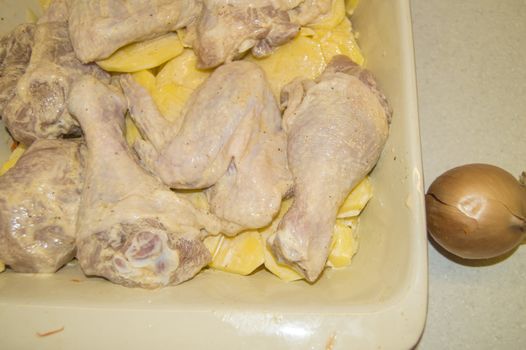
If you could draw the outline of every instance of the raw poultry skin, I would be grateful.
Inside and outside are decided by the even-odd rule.
[[[197,64],[201,68],[209,68],[217,66],[225,62],[230,62],[249,50],[257,57],[265,56],[271,53],[274,47],[284,44],[296,36],[299,30],[299,25],[292,23],[286,10],[274,7],[271,0],[261,0],[257,1],[241,0],[234,1],[228,0],[205,0],[203,12],[197,25],[196,39],[194,43],[194,49],[199,59]]]
[[[12,99],[15,94],[16,85],[19,79],[25,72],[31,56],[31,51],[33,44],[33,38],[36,24],[28,23],[19,25],[12,31],[0,40],[0,118],[3,114],[3,110],[8,102]]]
[[[252,136],[243,154],[238,158],[232,160],[226,172],[215,185],[209,188],[206,192],[212,212],[219,217],[233,224],[232,228],[223,230],[225,234],[232,234],[242,230],[258,228],[268,225],[279,211],[282,199],[289,193],[292,186],[292,178],[287,166],[286,149],[286,136],[280,128],[274,130],[259,132]]]
[[[196,209],[190,202],[171,191],[139,165],[127,145],[123,134],[126,101],[119,91],[86,75],[76,83],[72,90],[68,105],[71,113],[78,119],[83,129],[88,149],[86,177],[78,220],[77,245],[77,257],[84,272],[88,275],[102,276],[118,284],[151,288],[180,283],[191,278],[210,262],[211,256],[201,240],[209,233],[216,234],[220,228],[219,220],[207,213]]]
[[[14,139],[29,146],[34,140],[41,138],[58,138],[64,135],[80,135],[80,130],[78,124],[67,111],[66,102],[71,83],[83,75],[93,75],[103,79],[109,79],[109,76],[95,65],[83,65],[76,57],[70,43],[67,24],[67,4],[65,0],[54,0],[45,14],[37,23],[34,35],[34,43],[28,67],[17,83],[14,96],[4,109],[3,116],[6,126]]]
[[[4,175],[0,177],[0,259],[17,272],[36,273],[53,273],[74,257],[76,222],[82,187],[84,147],[80,141],[70,140],[38,140],[31,145],[14,166]]]
[[[319,79],[315,81],[295,81],[285,87],[282,93],[282,101],[287,108],[284,114],[284,127],[288,134],[288,162],[294,178],[294,203],[281,221],[276,234],[269,242],[275,255],[280,261],[293,267],[309,281],[315,281],[321,273],[327,260],[335,221],[338,209],[351,189],[368,173],[377,162],[387,137],[391,113],[384,96],[378,89],[375,81],[369,72],[360,68],[345,56],[336,56]]]
[[[196,26],[193,47],[199,59],[198,68],[211,68],[238,58],[250,50],[255,57],[262,57],[270,55],[275,47],[282,45],[293,39],[298,33],[301,26],[314,22],[321,16],[330,12],[333,0],[226,0],[204,0],[204,8]]]
[[[69,29],[72,43],[78,58],[85,63],[91,62],[106,58],[118,49],[128,44],[149,39],[186,26],[196,20],[201,12],[202,6],[202,0],[71,0],[69,24]]]
[[[105,59],[125,45],[153,38],[183,28],[187,28],[188,43],[193,46],[199,58],[199,68],[211,68],[233,60],[250,50],[257,57],[269,55],[275,47],[283,44],[295,37],[301,26],[314,22],[321,16],[330,12],[333,0],[158,0],[154,1],[138,0],[71,0],[69,24],[69,30],[73,46],[78,58],[85,63]]]
[[[334,2],[339,0],[304,0],[295,7],[289,11],[289,15],[292,21],[302,26],[309,25],[315,23],[324,18],[324,16],[329,15]]]
[[[129,77],[122,79],[121,84],[127,96],[132,117],[145,139],[136,142],[135,148],[146,167],[156,174],[171,188],[184,189],[207,189],[212,212],[233,225],[222,228],[224,233],[234,233],[247,228],[255,228],[267,225],[279,210],[281,200],[291,187],[291,178],[286,159],[286,135],[282,129],[280,112],[262,70],[254,63],[238,61],[219,67],[191,96],[185,107],[184,119],[180,129],[163,118],[147,92]]]

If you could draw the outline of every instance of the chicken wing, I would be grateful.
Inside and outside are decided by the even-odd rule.
[[[188,201],[170,190],[140,166],[127,146],[123,133],[126,101],[119,91],[86,75],[73,86],[68,104],[70,112],[79,120],[84,133],[88,149],[86,179],[82,195],[78,222],[77,245],[77,257],[84,272],[89,275],[102,276],[114,282],[128,286],[138,286],[150,288],[179,283],[191,278],[210,261],[211,255],[201,240],[209,233],[216,234],[220,229],[219,221],[211,215],[197,209]]]
[[[319,79],[315,81],[296,81],[285,87],[282,93],[282,99],[287,108],[284,114],[284,127],[288,134],[288,162],[294,178],[294,202],[280,223],[275,237],[269,241],[275,255],[281,262],[291,265],[309,281],[316,280],[324,268],[328,255],[334,226],[338,209],[349,192],[372,168],[377,161],[387,137],[391,113],[384,96],[378,89],[375,81],[369,72],[360,68],[344,56],[336,56]]]
[[[67,22],[67,8],[65,0],[54,0],[47,12],[37,23],[34,35],[34,43],[28,67],[17,83],[14,96],[4,109],[3,115],[7,128],[15,139],[27,145],[40,138],[58,138],[64,135],[70,135],[81,134],[78,124],[69,114],[66,107],[66,102],[71,83],[83,75],[93,75],[105,80],[110,77],[95,65],[84,65],[76,58],[70,43]]]
[[[279,209],[281,199],[290,188],[291,180],[286,158],[286,136],[280,125],[280,113],[262,70],[256,64],[239,61],[219,67],[193,94],[185,107],[184,120],[179,130],[162,117],[149,94],[128,76],[121,81],[130,106],[131,115],[146,140],[136,143],[135,148],[146,167],[156,174],[170,187],[180,189],[200,189],[213,187],[207,192],[213,213],[239,227],[225,230],[233,232],[243,228],[256,228],[268,224]]]
[[[69,140],[40,140],[33,143],[12,168],[0,178],[0,259],[17,272],[52,273],[72,259],[75,253],[75,240],[76,222],[79,206],[83,180],[83,155],[84,147],[79,141]]]

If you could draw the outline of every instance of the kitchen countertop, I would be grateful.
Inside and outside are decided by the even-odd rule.
[[[483,162],[497,165],[518,176],[526,167],[526,0],[497,1],[493,0],[411,0],[415,46],[425,186],[426,190],[435,178],[450,168],[467,163]],[[429,248],[429,301],[427,323],[418,349],[526,349],[526,243],[506,258],[471,265],[448,258],[430,243]]]

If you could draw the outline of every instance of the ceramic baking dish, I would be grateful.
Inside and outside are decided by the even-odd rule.
[[[8,271],[0,275],[0,347],[4,349],[154,349],[158,348],[181,349],[409,349],[417,342],[425,323],[427,294],[427,251],[422,184],[421,160],[410,11],[408,0],[363,0],[352,20],[359,35],[359,41],[367,60],[367,67],[373,71],[388,96],[394,110],[391,134],[380,161],[372,173],[374,197],[362,215],[360,249],[351,267],[343,270],[329,270],[314,286],[304,282],[284,283],[263,270],[248,278],[215,271],[205,271],[192,280],[179,286],[156,290],[127,289],[98,278],[85,278],[76,266],[68,266],[54,275],[44,276],[16,274]],[[28,6],[36,7],[36,1],[0,1],[1,22],[0,27],[4,32],[25,19]],[[2,132],[0,161],[8,156],[8,136]],[[43,337],[37,334],[59,329],[55,334]]]

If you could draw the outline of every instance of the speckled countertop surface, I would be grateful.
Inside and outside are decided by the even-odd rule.
[[[411,0],[414,31],[425,182],[426,190],[434,179],[449,168],[466,163],[481,162],[497,165],[516,175],[526,168],[526,0],[497,1],[493,0]],[[429,304],[426,328],[417,349],[526,349],[526,243],[509,256],[474,266],[469,266],[445,257],[433,245],[429,245]]]

